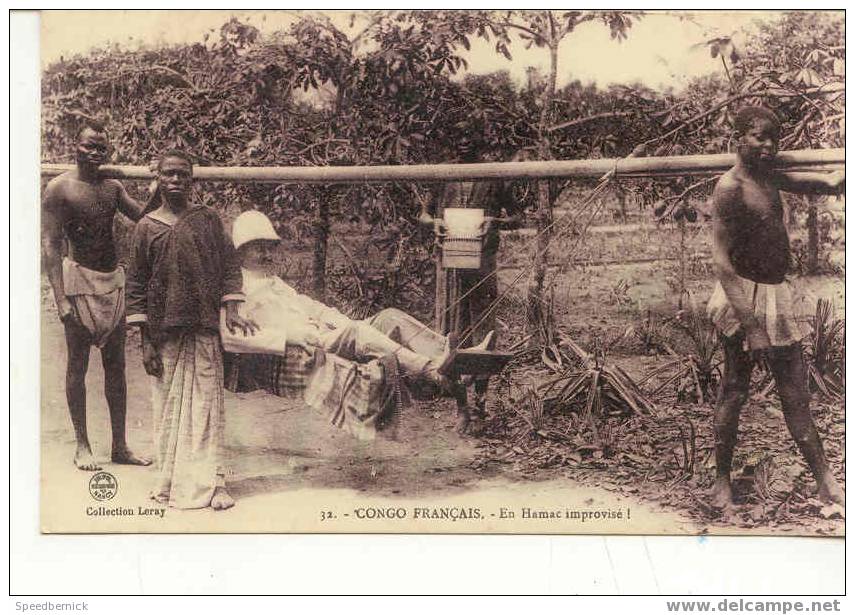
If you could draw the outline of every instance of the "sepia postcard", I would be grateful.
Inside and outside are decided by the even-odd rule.
[[[721,534],[843,536],[845,471],[845,174],[845,18],[843,11],[442,10],[283,11],[42,11],[41,16],[41,246],[41,306],[40,511],[42,533]]]

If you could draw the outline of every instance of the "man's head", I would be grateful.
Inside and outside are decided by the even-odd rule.
[[[758,106],[748,106],[739,110],[734,121],[734,128],[737,139],[738,155],[743,162],[751,166],[769,166],[773,163],[778,150],[781,128],[780,121],[772,111],[764,107]]]
[[[473,163],[479,161],[479,154],[477,146],[474,139],[468,135],[462,135],[456,145],[458,156],[460,160],[466,163]]]
[[[109,150],[109,145],[105,128],[100,122],[89,119],[81,127],[77,135],[76,158],[78,166],[86,168],[88,170],[95,170],[107,161]]]
[[[247,270],[269,274],[275,261],[275,253],[279,246],[279,241],[259,239],[251,241],[245,244],[237,251],[240,261],[242,267]]]
[[[232,239],[241,261],[241,264],[245,269],[268,273],[274,261],[274,254],[280,243],[280,239],[269,219],[262,212],[252,210],[241,213],[235,220],[232,227]]]
[[[169,150],[161,156],[157,166],[158,189],[164,198],[172,205],[183,206],[188,200],[192,184],[193,172],[193,164],[189,155],[179,150]]]

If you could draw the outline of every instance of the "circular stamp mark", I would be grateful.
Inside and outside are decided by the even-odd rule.
[[[116,494],[118,490],[118,484],[116,479],[111,473],[101,471],[95,473],[91,478],[89,482],[89,490],[91,495],[95,500],[104,501],[112,499]]]

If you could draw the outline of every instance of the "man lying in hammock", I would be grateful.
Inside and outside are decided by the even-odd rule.
[[[433,382],[445,389],[450,385],[445,374],[456,354],[447,337],[436,333],[410,315],[393,308],[386,309],[365,320],[352,320],[337,310],[298,292],[271,272],[274,251],[281,242],[269,219],[260,211],[247,211],[238,216],[233,224],[232,239],[241,262],[245,300],[241,307],[242,316],[253,321],[259,328],[255,335],[247,336],[220,327],[225,350],[236,353],[284,354],[286,345],[296,345],[308,349],[320,348],[350,360],[363,360],[395,355],[404,373]]]

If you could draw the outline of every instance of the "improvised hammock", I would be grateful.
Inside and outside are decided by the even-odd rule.
[[[636,158],[631,155],[621,159],[601,159],[460,164],[330,167],[194,167],[194,179],[201,181],[284,183],[368,183],[398,181],[444,182],[472,180],[523,179],[600,178],[597,186],[593,188],[575,211],[554,220],[531,238],[537,239],[557,226],[558,230],[536,256],[545,254],[552,242],[574,228],[575,219],[586,211],[596,197],[616,178],[668,177],[690,175],[714,175],[724,172],[735,163],[735,154],[712,154],[706,155],[651,157]],[[829,171],[841,168],[845,161],[845,149],[838,148],[823,150],[799,150],[780,152],[777,157],[777,170],[788,173],[807,171]],[[153,171],[144,166],[107,166],[101,168],[102,177],[147,181],[155,177]],[[536,259],[532,258],[531,264],[520,271],[479,320],[467,329],[467,335],[492,314],[524,276],[530,273]],[[73,169],[73,165],[42,164],[42,176],[52,177]],[[497,272],[492,272],[445,309],[450,310]],[[600,208],[602,204],[593,209],[573,249],[578,245]]]

